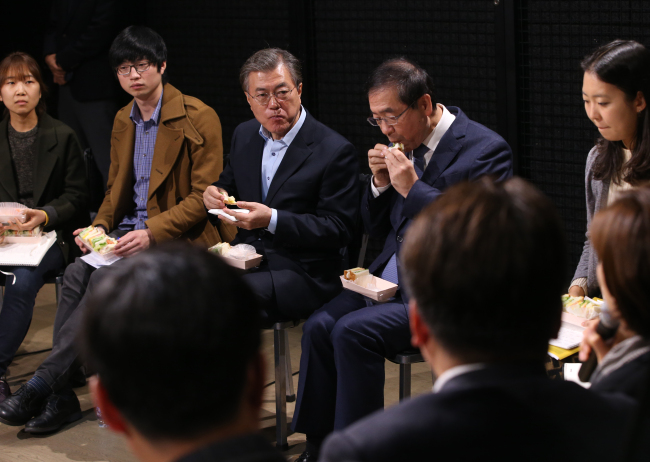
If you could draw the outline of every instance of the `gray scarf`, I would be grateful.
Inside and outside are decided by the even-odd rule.
[[[646,353],[650,350],[650,340],[645,339],[638,334],[621,342],[613,347],[603,358],[595,370],[591,378],[591,384],[596,383],[616,370]]]

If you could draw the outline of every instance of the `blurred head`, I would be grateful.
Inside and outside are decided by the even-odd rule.
[[[646,338],[650,338],[650,188],[642,188],[623,194],[610,206],[596,214],[590,228],[590,239],[600,261],[599,274],[599,282],[610,308],[622,318],[630,329]]]
[[[550,339],[556,336],[559,328],[562,308],[560,296],[565,282],[566,255],[564,238],[560,220],[551,201],[530,184],[517,177],[500,184],[484,178],[474,183],[462,183],[452,187],[422,212],[408,230],[401,253],[404,280],[408,291],[431,336],[452,356],[468,362],[510,360],[517,358],[543,359]],[[534,294],[530,293],[531,283],[535,288]]]
[[[378,119],[389,117],[399,117],[396,124],[392,125],[384,121],[379,122],[379,127],[384,135],[393,143],[403,143],[407,152],[417,148],[431,131],[427,119],[436,113],[436,107],[433,81],[426,71],[414,62],[404,57],[387,60],[371,73],[365,85],[373,118]]]
[[[167,51],[165,43],[161,36],[150,28],[143,26],[130,26],[120,32],[114,40],[109,51],[110,64],[115,71],[119,82],[123,89],[132,96],[141,99],[145,99],[157,90],[159,86],[167,82],[166,69]],[[129,74],[122,75],[127,69]]]
[[[28,54],[21,52],[14,52],[5,57],[0,63],[0,97],[5,106],[5,116],[11,113],[25,115],[35,110],[39,117],[44,113],[46,108],[43,96],[48,91],[41,77],[40,69],[36,61]]]
[[[240,83],[245,93],[249,105],[255,117],[262,126],[272,134],[275,140],[284,137],[297,122],[300,114],[302,87],[302,78],[300,61],[288,51],[277,48],[270,48],[256,52],[245,62],[240,71]]]
[[[599,148],[603,155],[596,166],[597,179],[623,179],[628,182],[634,183],[641,179],[650,178],[650,120],[647,116],[647,106],[646,97],[650,91],[650,53],[643,45],[634,41],[616,40],[600,47],[582,61],[581,66],[584,72],[583,83],[583,96],[587,115],[598,128],[602,138],[599,142]],[[621,148],[632,149],[633,156],[632,162],[624,168]]]
[[[88,366],[98,374],[97,400],[109,425],[126,433],[121,422],[126,422],[151,441],[191,440],[219,429],[228,428],[245,411],[256,414],[259,410],[263,385],[263,365],[260,358],[260,327],[258,307],[250,289],[236,272],[217,256],[188,244],[175,243],[160,246],[125,260],[121,265],[110,270],[94,290],[88,302],[81,338]]]

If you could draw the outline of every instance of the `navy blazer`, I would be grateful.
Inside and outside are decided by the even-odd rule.
[[[634,401],[624,396],[600,396],[573,383],[548,379],[542,364],[505,364],[463,374],[451,379],[438,393],[424,395],[401,403],[384,411],[376,412],[342,431],[333,434],[325,441],[319,460],[324,462],[353,461],[383,462],[432,460],[449,461],[477,461],[484,460],[515,461],[588,461],[592,462],[621,460],[628,430],[634,411]]]
[[[308,112],[304,123],[289,147],[272,181],[266,199],[262,202],[262,186],[261,169],[264,141],[259,133],[260,123],[254,119],[239,125],[233,134],[229,160],[215,185],[224,189],[237,200],[262,203],[277,210],[278,217],[275,235],[263,229],[248,230],[240,229],[232,244],[244,243],[252,245],[264,256],[272,276],[276,299],[283,312],[302,317],[314,311],[341,291],[339,276],[342,272],[342,249],[351,241],[358,209],[358,160],[355,147],[343,137],[316,120]]]
[[[370,266],[370,272],[375,274],[382,269],[394,253],[399,251],[407,228],[418,213],[451,186],[462,181],[473,180],[485,175],[490,175],[500,181],[510,178],[513,174],[512,164],[513,160],[511,148],[501,136],[486,127],[471,120],[458,107],[447,107],[449,111],[457,117],[441,139],[420,179],[414,184],[406,198],[402,197],[395,189],[391,188],[374,199],[369,185],[365,193],[361,210],[364,225],[371,236],[386,238],[383,250]],[[402,293],[403,302],[408,303],[406,295]],[[398,272],[401,265],[398,258]]]

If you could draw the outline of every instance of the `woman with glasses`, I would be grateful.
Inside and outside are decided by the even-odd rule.
[[[25,223],[14,219],[0,225],[0,242],[7,230],[30,230],[40,226],[46,232],[54,230],[57,234],[57,243],[51,246],[38,266],[0,266],[0,270],[15,276],[5,276],[5,293],[0,318],[0,377],[4,376],[30,325],[36,296],[48,277],[58,274],[64,267],[76,246],[72,245],[71,231],[85,225],[88,220],[86,181],[82,155],[76,136],[70,128],[46,114],[43,96],[46,90],[38,65],[32,56],[16,51],[0,62],[0,99],[4,105],[4,116],[0,122],[0,202],[18,202],[27,206]],[[6,382],[0,379],[0,402],[11,394]]]
[[[640,42],[617,40],[600,47],[580,63],[584,72],[583,85],[583,98],[587,116],[597,127],[601,136],[588,155],[586,167],[586,190],[588,227],[595,213],[613,202],[622,191],[646,184],[650,179],[650,119],[647,115],[646,95],[650,94],[650,53]],[[582,255],[569,290],[572,296],[597,296],[599,292],[596,270],[598,261],[588,237]]]

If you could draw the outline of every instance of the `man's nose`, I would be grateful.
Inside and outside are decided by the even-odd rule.
[[[384,135],[388,136],[388,135],[393,133],[394,131],[394,127],[393,125],[389,125],[387,122],[382,120],[379,125],[381,130]]]
[[[140,77],[140,75],[136,70],[134,66],[133,65],[130,69],[129,78],[134,79],[136,79]]]
[[[272,108],[276,108],[279,107],[279,103],[275,95],[271,94],[270,97],[268,104],[268,107]]]

